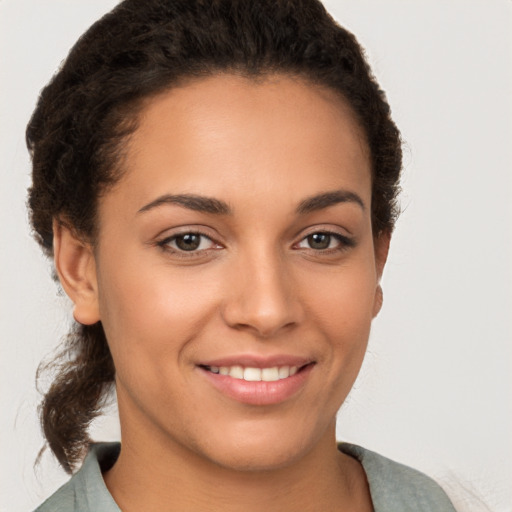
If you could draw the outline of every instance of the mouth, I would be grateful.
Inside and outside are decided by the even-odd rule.
[[[209,383],[224,396],[244,404],[253,405],[275,405],[289,400],[301,391],[306,385],[315,363],[314,361],[304,362],[295,361],[296,364],[274,364],[270,366],[263,366],[236,364],[223,365],[209,364],[201,364],[196,366]]]
[[[308,363],[301,366],[292,366],[288,365],[267,367],[263,368],[237,365],[229,366],[218,366],[200,365],[201,368],[214,374],[228,376],[234,379],[243,380],[249,382],[274,382],[291,377],[299,372],[304,370],[307,366],[314,363]]]

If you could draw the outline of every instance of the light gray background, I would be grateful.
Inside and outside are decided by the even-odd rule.
[[[438,479],[464,511],[512,512],[512,138],[512,1],[504,0],[330,0],[325,3],[338,20],[358,36],[392,105],[394,117],[406,140],[403,206],[384,279],[385,306],[374,325],[369,352],[354,392],[340,414],[338,435],[423,470]],[[1,0],[0,5],[0,213],[1,217],[0,282],[0,409],[0,510],[14,512],[31,510],[68,478],[48,454],[35,472],[32,465],[42,443],[36,419],[37,396],[34,379],[37,365],[55,346],[69,322],[69,306],[50,280],[51,268],[29,236],[24,203],[30,168],[24,142],[24,129],[42,86],[47,82],[76,38],[97,18],[117,2],[112,0]],[[114,413],[93,425],[96,440],[114,439],[119,435]]]

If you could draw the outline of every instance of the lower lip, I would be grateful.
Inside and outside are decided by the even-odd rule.
[[[213,373],[203,368],[199,367],[198,368],[215,388],[223,394],[230,398],[242,403],[252,405],[274,405],[285,401],[297,393],[304,385],[313,367],[313,364],[309,364],[294,375],[277,381],[268,382],[264,381],[258,381],[254,382],[233,378],[229,376]]]

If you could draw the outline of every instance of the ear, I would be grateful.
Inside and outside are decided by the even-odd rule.
[[[74,305],[73,315],[76,321],[85,325],[92,325],[100,320],[98,300],[95,257],[91,245],[81,240],[64,224],[55,219],[53,223],[53,244],[55,268],[62,286]]]
[[[380,311],[383,303],[383,291],[380,282],[387,259],[391,237],[391,233],[389,231],[385,231],[374,238],[375,263],[376,267],[377,285],[375,292],[373,311],[373,317],[376,317]]]

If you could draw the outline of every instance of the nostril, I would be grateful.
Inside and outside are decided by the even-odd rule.
[[[281,262],[269,261],[270,255],[273,251],[268,250],[264,253],[259,250],[257,257],[251,253],[251,260],[240,260],[240,272],[235,271],[230,282],[221,311],[224,321],[232,328],[242,331],[251,332],[261,338],[269,338],[285,330],[289,330],[300,324],[303,316],[303,308],[296,294],[287,270]]]

